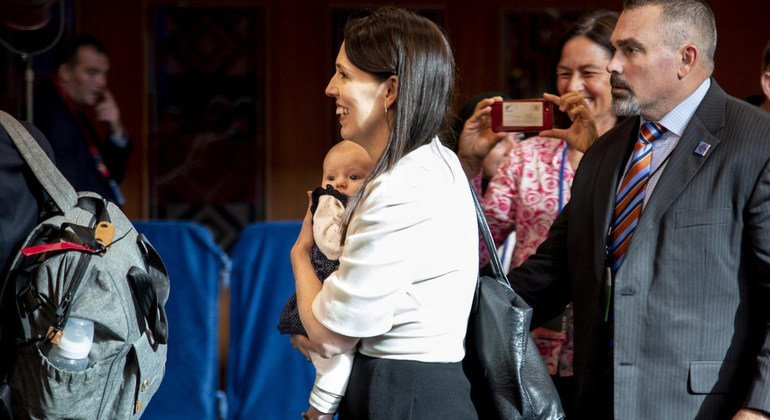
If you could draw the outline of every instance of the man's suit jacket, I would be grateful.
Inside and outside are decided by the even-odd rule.
[[[740,407],[747,406],[770,412],[770,149],[770,118],[758,109],[729,96],[712,79],[712,85],[680,139],[645,206],[623,263],[614,279],[614,418],[641,419],[729,418]],[[629,118],[598,140],[584,155],[573,183],[571,199],[536,254],[509,275],[516,290],[535,308],[536,319],[547,319],[573,301],[575,329],[574,365],[580,419],[596,414],[601,357],[607,352],[601,337],[606,246],[616,187],[638,132],[639,118]],[[694,152],[701,141],[711,145],[704,157]]]

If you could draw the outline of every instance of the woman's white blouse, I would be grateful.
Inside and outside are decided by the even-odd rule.
[[[320,293],[312,304],[313,313],[321,323],[334,332],[348,336],[361,338],[359,352],[374,357],[435,362],[458,362],[464,355],[463,342],[478,272],[478,234],[476,217],[468,182],[455,154],[435,139],[431,143],[420,147],[401,159],[389,172],[380,175],[368,185],[360,203],[350,222],[338,270],[327,278]]]

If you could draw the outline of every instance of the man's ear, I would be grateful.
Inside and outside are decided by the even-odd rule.
[[[761,76],[760,81],[764,95],[768,101],[769,99],[770,101],[770,69],[768,69],[763,72]]]
[[[60,83],[65,83],[65,84],[69,82],[71,78],[71,70],[68,64],[64,63],[59,65],[57,69],[57,79],[58,79]]]
[[[386,93],[385,91],[385,101],[387,108],[391,108],[397,100],[398,92],[398,86],[399,80],[397,75],[391,75],[385,82]]]
[[[679,53],[680,61],[677,72],[679,79],[683,79],[691,72],[695,69],[699,59],[698,52],[697,48],[691,43],[688,43],[680,48]]]

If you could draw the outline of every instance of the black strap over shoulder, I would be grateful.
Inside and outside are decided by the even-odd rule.
[[[34,175],[63,214],[76,205],[78,197],[77,193],[55,165],[48,157],[24,126],[7,113],[0,111],[0,123],[4,127]]]
[[[536,418],[563,419],[564,415],[557,392],[529,332],[532,310],[521,297],[516,294],[504,272],[478,198],[473,194],[479,228],[490,256],[492,276],[479,276],[469,319],[465,343],[466,351],[463,366],[471,384],[471,397],[480,419],[532,419]]]

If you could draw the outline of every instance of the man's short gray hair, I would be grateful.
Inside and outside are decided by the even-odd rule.
[[[703,0],[624,0],[624,10],[647,6],[659,6],[662,10],[662,23],[667,26],[667,42],[673,48],[677,48],[687,41],[693,42],[701,53],[709,70],[713,70],[717,38],[717,31],[713,12]]]

